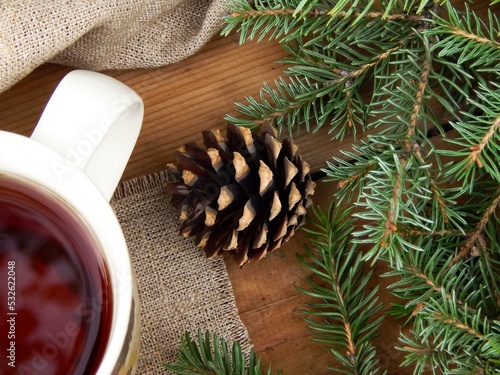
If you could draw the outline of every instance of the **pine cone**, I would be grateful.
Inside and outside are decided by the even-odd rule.
[[[187,144],[176,153],[176,165],[170,164],[166,167],[177,179],[177,183],[170,183],[165,186],[165,192],[172,195],[172,203],[181,210],[180,217],[181,223],[180,232],[184,237],[193,236],[197,246],[203,247],[208,258],[230,251],[235,261],[241,266],[251,259],[259,260],[267,254],[278,248],[292,236],[298,227],[304,223],[306,210],[312,203],[310,198],[314,192],[315,184],[311,179],[309,165],[296,153],[297,148],[291,140],[286,139],[281,143],[276,138],[276,130],[269,124],[261,126],[257,134],[253,134],[249,129],[228,124],[226,141],[218,131],[207,131],[202,134],[206,150],[193,143]]]

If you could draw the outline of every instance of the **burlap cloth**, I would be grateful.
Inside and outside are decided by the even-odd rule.
[[[52,62],[92,70],[139,68],[149,68],[161,66],[178,61],[194,53],[214,35],[220,28],[225,10],[224,0],[0,0],[0,92],[5,90],[43,63]]]
[[[201,249],[195,247],[190,239],[185,239],[178,234],[179,223],[178,212],[169,204],[169,197],[162,192],[162,187],[169,177],[164,172],[125,182],[117,189],[111,203],[123,229],[129,248],[133,264],[137,274],[142,318],[141,323],[141,347],[138,374],[167,374],[162,363],[174,363],[180,344],[180,337],[188,330],[195,339],[198,328],[211,331],[218,334],[229,342],[239,341],[247,354],[250,347],[248,333],[238,315],[231,286],[224,262],[221,257],[207,261]]]

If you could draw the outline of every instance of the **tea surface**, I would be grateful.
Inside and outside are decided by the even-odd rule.
[[[112,294],[105,265],[91,233],[72,211],[49,194],[15,178],[0,175],[0,350],[0,374],[94,374],[103,356],[110,331],[112,314]]]

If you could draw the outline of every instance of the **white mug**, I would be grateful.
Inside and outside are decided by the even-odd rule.
[[[112,300],[109,335],[101,358],[95,372],[100,375],[121,374],[134,374],[137,364],[140,342],[139,302],[136,281],[125,239],[109,202],[124,170],[137,139],[143,119],[143,104],[141,98],[131,89],[117,80],[103,74],[76,69],[64,77],[54,92],[30,138],[0,130],[0,179],[6,176],[22,181],[54,197],[68,207],[89,230],[99,248],[108,273]],[[1,373],[16,373],[22,364],[37,373],[48,374],[51,364],[65,343],[64,332],[51,333],[52,340],[37,350],[29,360],[19,363],[21,350],[30,350],[15,339],[23,323],[22,311],[17,311],[15,306],[20,306],[23,296],[15,293],[22,283],[25,276],[21,274],[14,261],[10,260],[9,269],[0,270],[0,282],[8,286],[3,288],[7,294],[0,303],[6,306],[8,299],[10,310],[5,309],[7,316],[0,316],[4,323],[9,319],[4,336],[9,334],[12,340],[6,340],[9,346],[0,359]],[[36,306],[42,312],[45,306]]]

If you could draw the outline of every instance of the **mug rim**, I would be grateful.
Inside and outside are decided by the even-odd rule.
[[[109,336],[105,351],[98,368],[97,374],[112,374],[120,357],[125,342],[127,330],[133,314],[132,309],[134,282],[134,274],[128,248],[120,225],[109,203],[99,190],[85,173],[66,159],[51,149],[27,137],[6,131],[0,130],[0,174],[6,174],[23,179],[40,186],[50,192],[72,211],[75,212],[92,233],[101,250],[109,275],[113,297],[112,310],[112,322]]]

